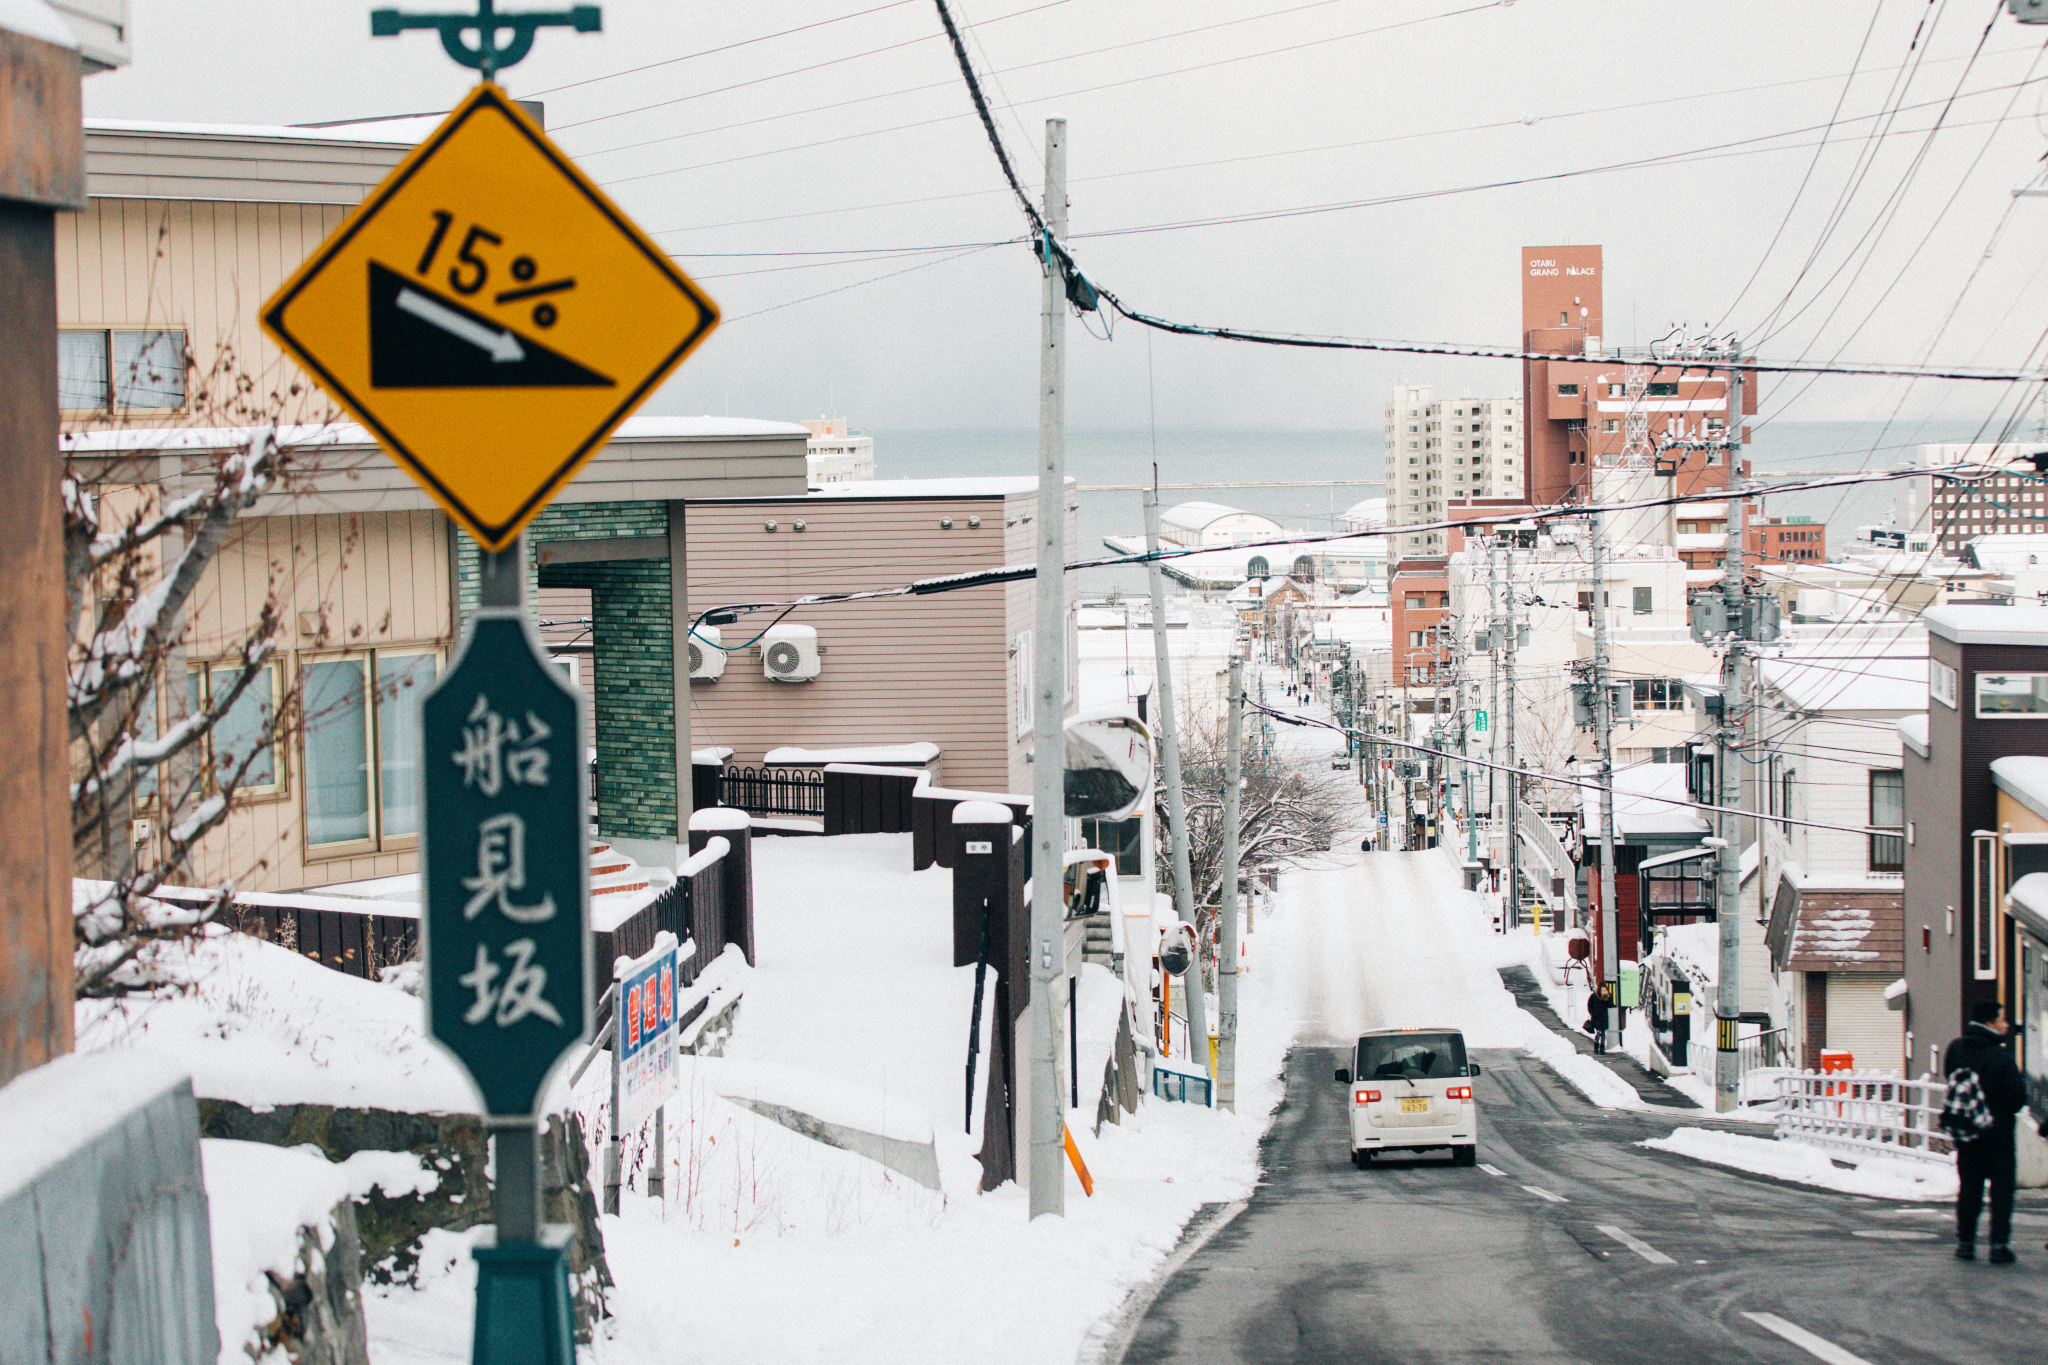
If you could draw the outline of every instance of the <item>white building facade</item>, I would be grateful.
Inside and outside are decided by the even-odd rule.
[[[1397,385],[1385,407],[1384,425],[1387,519],[1395,527],[1444,521],[1448,503],[1473,498],[1522,498],[1525,490],[1525,429],[1520,398],[1435,399],[1430,386]],[[1429,555],[1447,551],[1447,534],[1440,530],[1401,535],[1398,540],[1402,553]]]

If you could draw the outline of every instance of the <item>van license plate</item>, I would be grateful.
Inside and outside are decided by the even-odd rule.
[[[1401,1113],[1421,1113],[1428,1112],[1429,1106],[1428,1096],[1416,1096],[1414,1097],[1403,1097],[1400,1102]]]

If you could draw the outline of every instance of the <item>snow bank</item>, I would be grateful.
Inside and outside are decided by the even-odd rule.
[[[1908,1201],[1941,1201],[1955,1198],[1958,1181],[1953,1167],[1915,1159],[1872,1156],[1850,1169],[1839,1168],[1825,1151],[1801,1144],[1697,1128],[1679,1128],[1666,1137],[1646,1140],[1637,1145],[1782,1180],[1867,1197]]]
[[[439,1178],[410,1153],[359,1152],[342,1163],[331,1163],[311,1148],[289,1149],[262,1143],[209,1139],[202,1141],[201,1157],[209,1206],[216,1314],[220,1338],[220,1365],[249,1365],[244,1345],[278,1313],[266,1276],[271,1271],[289,1280],[294,1271],[300,1226],[326,1231],[329,1212],[342,1200],[366,1197],[374,1187],[395,1198],[434,1190]]]
[[[424,1037],[420,1000],[391,985],[343,975],[286,948],[220,929],[178,951],[177,975],[190,989],[172,997],[80,1002],[76,1010],[80,1052],[126,1053],[145,1048],[175,1053],[179,1067],[190,1072],[197,1096],[232,1100],[253,1107],[306,1103],[412,1112],[478,1112],[474,1092],[455,1062]]]

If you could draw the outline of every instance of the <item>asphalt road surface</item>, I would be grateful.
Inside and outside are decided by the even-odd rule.
[[[2014,1236],[2022,1264],[2009,1268],[1953,1261],[1949,1206],[1910,1206],[1788,1186],[1632,1145],[1688,1121],[1682,1116],[1598,1110],[1542,1065],[1517,1052],[1481,1051],[1479,1168],[1456,1168],[1434,1153],[1356,1170],[1348,1159],[1344,1088],[1331,1075],[1347,1059],[1340,1049],[1300,1046],[1289,1055],[1287,1094],[1264,1144],[1265,1181],[1251,1200],[1161,1285],[1122,1358],[1127,1364],[1249,1362],[1614,1362],[1971,1362],[2048,1358],[2048,1206],[2025,1191]]]

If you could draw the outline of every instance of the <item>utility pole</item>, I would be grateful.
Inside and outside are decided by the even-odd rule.
[[[1739,490],[1743,377],[1739,366],[1730,364],[1724,464],[1728,492],[1723,597],[1730,632],[1722,669],[1722,722],[1717,732],[1716,773],[1724,812],[1718,816],[1722,846],[1718,851],[1718,965],[1715,997],[1717,1037],[1715,1095],[1717,1112],[1729,1112],[1738,1107],[1740,1078],[1738,1028],[1740,1009],[1740,822],[1732,812],[1743,800],[1738,760],[1746,658],[1744,545],[1746,521]]]
[[[1237,983],[1239,883],[1239,813],[1242,755],[1243,663],[1234,648],[1229,665],[1228,729],[1223,807],[1224,840],[1218,976],[1219,1045],[1215,1080],[1218,1106],[1235,1112],[1235,1046],[1237,1030]]]
[[[1500,808],[1497,789],[1498,765],[1501,760],[1500,729],[1500,664],[1502,648],[1496,534],[1488,534],[1486,547],[1488,563],[1489,725],[1486,750],[1490,765],[1487,770],[1488,819],[1491,827]]]
[[[1512,930],[1520,929],[1519,866],[1519,814],[1521,781],[1516,746],[1516,680],[1515,657],[1518,643],[1515,607],[1514,561],[1511,547],[1504,550],[1506,605],[1504,651],[1503,655],[1506,762],[1509,769],[1507,780],[1506,844],[1507,860],[1507,903],[1504,919],[1505,927]]]
[[[1157,559],[1150,559],[1147,566],[1152,611],[1156,680],[1165,787],[1167,796],[1173,884],[1176,914],[1193,929],[1198,928],[1194,907],[1182,777],[1165,611],[1164,574]],[[1180,983],[1195,1049],[1206,1071],[1206,1010],[1199,949]],[[1161,525],[1155,464],[1153,490],[1148,493],[1145,505],[1148,554],[1159,554]]]
[[[1036,608],[1032,689],[1034,698],[1030,1040],[1027,1095],[1029,1111],[1029,1216],[1064,1215],[1064,1090],[1059,1073],[1064,975],[1064,718],[1066,659],[1064,424],[1064,269],[1058,251],[1067,227],[1065,120],[1046,121],[1044,216],[1046,227],[1040,394]]]
[[[1619,1008],[1618,961],[1618,917],[1614,815],[1613,705],[1608,635],[1608,606],[1605,567],[1604,515],[1596,506],[1590,518],[1593,589],[1595,723],[1600,773],[1600,837],[1601,973],[1614,1007]]]

